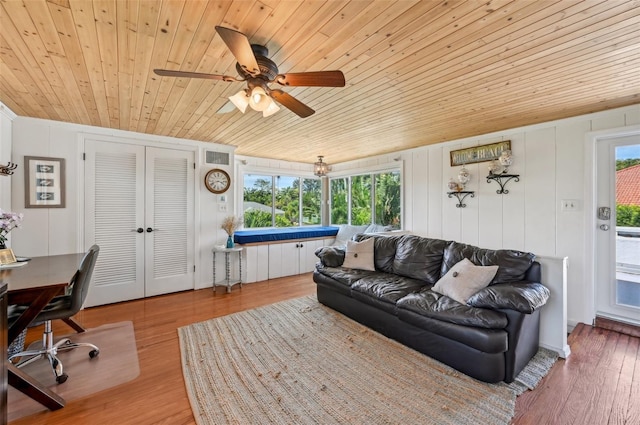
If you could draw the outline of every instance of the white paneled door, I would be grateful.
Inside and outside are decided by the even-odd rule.
[[[640,228],[622,217],[618,220],[616,205],[637,205],[640,182],[637,172],[627,169],[616,170],[616,161],[640,157],[640,135],[606,140],[598,142],[597,151],[596,185],[597,193],[597,211],[594,212],[597,218],[596,243],[596,275],[595,302],[597,315],[640,325]],[[619,214],[626,214],[623,206]]]
[[[87,298],[86,306],[99,305],[190,289],[194,286],[194,152],[151,147],[97,140],[86,140],[85,187],[85,244],[89,246],[94,243],[100,245],[101,250],[94,274],[94,282]]]

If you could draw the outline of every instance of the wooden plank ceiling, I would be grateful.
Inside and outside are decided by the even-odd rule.
[[[320,154],[333,163],[628,105],[640,103],[640,5],[638,1],[585,0],[399,1],[301,1],[281,0],[243,1],[145,0],[2,0],[0,14],[0,100],[19,115],[235,145],[238,154],[313,163]],[[231,95],[244,88],[244,83],[181,78],[159,77],[151,71],[159,68],[236,76],[235,60],[214,29],[219,24],[245,33],[252,43],[265,45],[281,73],[341,69],[348,83],[345,88],[287,87],[283,89],[317,111],[304,120],[285,108],[267,119],[256,111],[217,113]]]

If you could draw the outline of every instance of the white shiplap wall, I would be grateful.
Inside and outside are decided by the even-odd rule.
[[[586,186],[585,177],[585,136],[590,132],[636,125],[640,124],[640,104],[629,107],[499,132],[341,164],[333,165],[333,172],[340,172],[378,165],[382,166],[401,156],[403,163],[404,201],[404,227],[418,234],[436,238],[451,239],[488,248],[506,248],[530,251],[545,257],[568,257],[568,321],[570,325],[580,322],[590,322],[590,310],[584,293],[591,290],[586,283],[585,252],[585,238],[588,231],[585,222],[584,202]],[[514,162],[511,171],[520,175],[520,182],[509,182],[507,195],[496,195],[498,185],[494,182],[486,183],[487,163],[466,165],[473,177],[467,189],[476,191],[475,198],[466,197],[467,208],[455,208],[456,200],[448,198],[446,184],[451,177],[455,178],[460,168],[450,166],[449,151],[462,148],[511,139]],[[561,212],[561,199],[579,200],[580,210],[573,212]]]
[[[226,168],[234,179],[233,168],[234,147],[176,138],[153,135],[24,117],[16,117],[11,124],[12,130],[11,158],[20,165],[16,175],[11,180],[10,198],[13,210],[23,212],[25,216],[22,228],[13,231],[11,246],[17,254],[31,256],[53,255],[79,252],[86,248],[83,241],[84,199],[84,164],[82,158],[84,142],[87,138],[119,143],[135,144],[165,148],[179,147],[196,152],[195,197],[195,217],[196,227],[195,244],[196,254],[195,263],[197,272],[194,284],[195,289],[211,286],[212,277],[211,248],[215,245],[224,243],[226,236],[220,225],[224,217],[234,213],[234,191],[227,191],[224,203],[221,196],[210,193],[202,184],[206,172],[216,166],[204,163],[204,150],[215,150],[229,153],[230,165],[216,167]],[[24,155],[57,157],[66,158],[66,208],[24,209]],[[221,260],[217,267],[225,268]]]

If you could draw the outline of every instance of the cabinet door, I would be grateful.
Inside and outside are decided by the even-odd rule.
[[[144,256],[145,234],[136,230],[144,228],[144,190],[145,146],[132,145],[94,140],[87,140],[85,148],[86,157],[85,178],[85,247],[97,243],[101,248],[93,275],[93,283],[84,306],[94,306],[144,297]]]
[[[299,242],[287,242],[289,243],[271,244],[269,246],[269,279],[272,279],[280,277],[294,275],[299,273]]]
[[[300,266],[299,273],[306,273],[311,272],[315,270],[315,264],[320,260],[315,255],[315,250],[323,246],[324,246],[324,240],[319,239],[317,240],[301,241],[299,261]]]
[[[254,246],[249,246],[245,247],[245,253],[246,263],[243,268],[246,274],[243,280],[243,282],[247,283],[266,280],[269,278],[269,245],[256,245]]]

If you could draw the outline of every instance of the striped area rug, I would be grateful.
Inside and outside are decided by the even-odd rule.
[[[383,336],[322,305],[313,296],[295,299],[178,328],[185,381],[193,412],[198,424],[447,424],[508,424],[514,413],[516,395],[537,383],[555,361],[555,355],[545,355],[542,362],[534,360],[533,372],[527,371],[526,381],[513,387],[505,384],[492,385],[477,381],[443,364]]]

